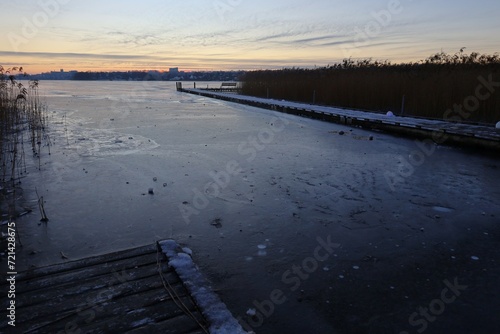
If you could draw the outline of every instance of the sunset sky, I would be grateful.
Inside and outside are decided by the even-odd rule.
[[[226,70],[324,66],[349,57],[401,61],[420,60],[442,50],[449,53],[456,53],[463,47],[467,47],[466,52],[494,53],[500,51],[500,0],[455,1],[433,0],[356,0],[349,1],[331,0],[192,0],[176,1],[154,0],[2,0],[0,27],[0,66],[24,66],[28,73],[37,73],[62,69],[83,71],[136,70],[166,70],[170,67],[178,67],[182,70]]]

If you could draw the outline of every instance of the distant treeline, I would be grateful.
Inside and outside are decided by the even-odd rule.
[[[492,123],[500,122],[500,59],[499,55],[483,55],[476,53],[466,54],[462,52],[455,54],[438,53],[420,62],[393,64],[387,61],[357,60],[345,59],[342,63],[325,67],[313,69],[294,68],[279,70],[265,70],[248,72],[243,75],[243,94],[261,97],[265,97],[357,109],[383,112],[392,111],[397,115],[416,116],[461,121]]]
[[[47,80],[85,80],[92,81],[103,80],[108,81],[112,80],[137,81],[168,81],[172,80],[179,81],[187,80],[200,81],[230,81],[237,80],[243,73],[243,71],[208,71],[204,72],[200,71],[196,72],[186,72],[180,71],[172,72],[150,71],[119,71],[105,72],[87,71],[85,72],[75,71],[63,72],[51,72],[28,76],[28,79]]]
[[[212,81],[225,81],[236,80],[244,73],[240,71],[222,71],[200,72],[177,72],[173,73],[169,72],[147,71],[148,72],[136,71],[128,71],[126,72],[78,72],[73,76],[73,80],[121,80],[144,81],[161,81],[176,80],[180,81],[185,80]]]

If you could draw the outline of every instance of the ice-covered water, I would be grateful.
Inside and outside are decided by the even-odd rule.
[[[458,277],[470,285],[493,283],[498,267],[498,223],[500,215],[499,160],[444,146],[422,151],[423,146],[411,140],[176,92],[174,82],[63,82],[43,81],[39,85],[50,109],[52,155],[43,157],[42,172],[32,168],[24,186],[27,204],[35,210],[17,221],[23,244],[18,253],[18,269],[63,262],[61,252],[72,259],[148,244],[161,239],[172,238],[193,250],[194,260],[207,275],[231,311],[259,333],[331,333],[370,329],[402,331],[409,330],[408,319],[416,305],[427,305],[438,296],[443,280]],[[39,223],[34,187],[44,197],[49,223]],[[479,323],[489,323],[488,314],[459,308],[455,313]],[[478,286],[467,300],[472,305],[480,304],[487,293]],[[453,321],[445,315],[434,330],[453,328]],[[387,175],[402,176],[391,188]],[[325,243],[327,239],[338,246],[333,254]],[[253,318],[246,313],[249,309],[257,310]],[[475,276],[463,276],[463,272],[478,272]],[[482,261],[470,261],[472,255]]]

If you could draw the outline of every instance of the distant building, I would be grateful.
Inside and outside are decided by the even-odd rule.
[[[170,68],[169,71],[170,74],[174,74],[179,73],[179,68],[177,67],[173,68]]]

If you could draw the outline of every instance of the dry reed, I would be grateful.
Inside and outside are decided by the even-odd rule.
[[[291,68],[280,70],[264,70],[248,72],[243,76],[243,94],[254,96],[311,103],[363,110],[384,112],[393,110],[394,114],[429,118],[442,119],[446,111],[461,103],[469,96],[474,95],[482,76],[486,81],[490,76],[494,82],[500,82],[500,59],[499,55],[481,55],[477,53],[466,54],[462,51],[453,55],[439,53],[419,62],[395,64],[385,61],[359,60],[346,59],[340,64],[314,69]],[[479,107],[465,121],[485,123],[495,123],[500,120],[500,94],[492,94],[489,98],[480,102]]]

